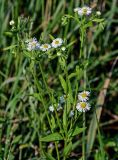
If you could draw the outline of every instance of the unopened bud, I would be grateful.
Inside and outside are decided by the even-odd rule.
[[[102,12],[98,11],[95,13],[99,16],[102,14],[100,13]]]
[[[9,23],[11,26],[15,24],[15,23],[12,19]]]

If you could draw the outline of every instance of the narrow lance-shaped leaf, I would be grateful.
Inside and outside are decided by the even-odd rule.
[[[61,76],[63,75],[59,75],[59,77],[60,81],[65,93],[67,93],[67,85],[63,77]]]
[[[69,133],[69,137],[72,137],[77,135],[83,132],[86,128],[79,128],[77,125],[73,131],[73,129],[69,131],[68,135]]]
[[[53,133],[44,137],[40,138],[40,141],[47,142],[56,141],[63,140],[63,137],[58,133]]]
[[[72,149],[72,142],[70,142],[64,149],[64,153],[63,151],[64,156],[68,156],[69,152],[70,153]]]
[[[45,153],[45,154],[48,159],[49,160],[57,160],[53,157],[52,156],[52,155],[48,153]]]

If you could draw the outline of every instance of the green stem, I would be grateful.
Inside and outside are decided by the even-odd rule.
[[[83,27],[81,27],[80,32],[80,39],[81,43],[80,48],[80,57],[81,59],[83,55],[84,60],[86,57],[86,53],[85,53],[83,48],[84,42],[84,37],[85,31]],[[85,152],[86,154],[85,147],[86,144],[85,139],[85,130],[83,131],[82,140],[82,160],[86,160],[86,159]],[[86,71],[84,68],[84,91],[86,88]],[[84,114],[83,112],[83,128],[85,128],[86,124],[85,112]],[[83,22],[82,23],[84,26]]]
[[[65,65],[65,70],[64,71],[66,75],[66,81],[67,87],[66,94],[68,100],[68,91],[69,85],[68,72],[67,65]],[[64,110],[66,117],[65,115],[66,119],[66,127],[65,125],[66,129],[65,127],[65,133],[67,137],[67,107],[69,107],[68,104],[67,99],[66,102]],[[66,64],[67,64],[67,63],[66,62]],[[70,96],[70,95],[69,94],[69,96]]]
[[[82,158],[83,156],[82,160],[85,160],[86,159],[85,154],[85,131],[83,131],[83,133],[82,138],[83,136],[82,140],[83,144],[82,142],[82,156],[83,154]],[[83,127],[84,129],[86,125],[85,122],[85,113],[83,113]]]
[[[98,120],[96,110],[95,113],[96,119],[98,132],[98,137],[99,141],[101,154],[102,160],[104,160],[105,157],[103,144],[102,139],[102,138],[99,125],[99,121]]]
[[[43,97],[41,93],[40,96],[45,112],[48,120],[48,122],[50,126],[51,129],[51,124],[50,120],[47,109],[45,103],[45,99],[44,101]],[[39,92],[39,94],[41,90],[39,84],[38,85],[38,80],[35,72],[35,68],[32,72],[33,78],[34,76],[34,81],[36,85]]]
[[[64,139],[64,135],[63,132],[59,118],[56,110],[55,109],[55,113],[58,125],[60,129],[61,133]]]
[[[45,106],[46,106],[44,102],[45,102],[45,101],[42,96],[41,93],[40,95],[41,99],[45,112],[47,117],[50,128],[51,128],[51,124],[50,119],[48,115],[48,112]],[[32,74],[34,78],[34,82],[37,87],[37,88],[39,92],[40,93],[40,89],[41,91],[39,84],[38,85],[38,80],[35,72],[35,68],[33,71],[31,69]],[[38,132],[39,142],[40,147],[42,154],[43,152],[42,147],[43,149],[42,145],[42,142],[40,141],[40,137]]]
[[[80,37],[81,42],[80,47],[80,58],[82,58],[83,51],[83,47],[84,37],[84,33],[82,28],[80,31],[81,36]]]
[[[85,139],[85,129],[83,132],[83,143],[82,148],[83,156],[83,160],[87,160],[86,159],[85,152],[86,154],[85,148],[86,144]],[[84,68],[84,90],[86,90],[86,70]],[[87,127],[86,126],[86,120],[85,113],[83,113],[83,128]],[[86,57],[86,53],[84,53],[84,59]]]
[[[50,93],[49,89],[46,82],[42,68],[41,64],[40,63],[39,61],[39,65],[41,73],[43,80],[44,83],[47,91],[50,99],[52,99]],[[57,142],[55,142],[55,144],[57,155],[57,159],[60,160],[60,158],[58,148]],[[49,117],[47,111],[47,108],[45,106],[46,109],[45,109],[47,117],[48,117],[48,120],[50,123],[51,132],[53,133],[53,131]]]
[[[58,148],[57,142],[55,142],[55,144],[57,155],[57,159],[60,160],[60,158]]]
[[[41,64],[39,63],[40,68],[43,80],[48,93],[50,100],[52,100],[49,89],[46,82],[43,71]],[[58,116],[56,109],[55,112],[57,120],[58,125],[62,133],[63,133],[62,130],[60,122]]]

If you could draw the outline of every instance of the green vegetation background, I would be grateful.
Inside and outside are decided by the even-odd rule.
[[[36,132],[37,123],[40,130],[40,122],[44,119],[44,129],[46,122],[44,118],[44,114],[40,114],[40,118],[37,118],[40,111],[37,104],[32,102],[31,98],[28,97],[29,92],[33,89],[30,82],[29,84],[25,78],[25,72],[29,73],[24,69],[27,63],[27,62],[21,53],[12,53],[6,48],[15,43],[15,37],[9,33],[10,28],[9,21],[13,19],[16,22],[19,16],[30,17],[33,21],[33,26],[32,35],[39,39],[41,32],[44,32],[45,38],[46,40],[50,34],[56,37],[66,38],[70,42],[75,40],[76,42],[69,52],[70,57],[68,61],[71,69],[77,62],[79,43],[79,38],[78,27],[75,22],[69,22],[65,27],[61,26],[61,19],[64,14],[73,14],[73,9],[84,3],[91,6],[96,10],[100,10],[105,21],[105,29],[102,31],[94,30],[94,28],[89,29],[87,34],[88,42],[85,46],[85,48],[91,55],[89,66],[87,70],[87,73],[92,92],[92,98],[93,104],[99,103],[103,107],[95,111],[100,119],[99,124],[102,137],[103,151],[106,155],[106,159],[113,160],[118,160],[118,105],[117,100],[118,80],[116,80],[118,75],[118,68],[114,67],[118,53],[117,45],[118,39],[117,35],[118,31],[117,24],[118,22],[116,14],[118,13],[117,0],[107,0],[99,1],[101,0],[91,1],[87,0],[80,2],[80,0],[46,0],[48,1],[40,0],[0,0],[0,156],[1,160],[12,160],[16,159],[23,160],[38,160],[40,155],[38,147],[38,138]],[[99,160],[99,143],[97,134],[94,135],[95,128],[93,111],[92,110],[88,116],[87,114],[87,125],[88,145],[90,145],[92,140],[95,142],[91,150],[90,159]],[[45,73],[49,72],[50,76],[48,82],[50,86],[54,86],[55,90],[58,86],[58,81],[56,77],[58,77],[58,68],[55,61],[48,68],[48,72],[46,68],[48,64],[44,62]],[[81,157],[81,144],[77,143],[77,148],[75,152],[80,154],[78,157]],[[102,94],[102,89],[105,88],[106,96]],[[90,123],[94,127],[91,129]],[[110,83],[108,82],[110,77]],[[34,106],[36,110],[33,110]]]

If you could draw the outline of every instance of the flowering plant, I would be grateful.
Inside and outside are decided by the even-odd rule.
[[[90,56],[84,49],[84,45],[87,40],[86,36],[88,28],[92,26],[99,27],[103,28],[104,24],[104,19],[100,18],[100,13],[98,10],[95,14],[91,8],[86,6],[81,7],[73,9],[73,15],[65,15],[62,19],[62,24],[65,25],[71,20],[76,22],[79,27],[79,31],[80,47],[78,48],[79,52],[77,59],[79,63],[75,66],[75,70],[70,74],[68,60],[69,54],[69,50],[73,45],[74,42],[67,43],[67,39],[58,37],[54,38],[51,34],[45,41],[41,36],[37,38],[32,38],[30,34],[30,29],[28,33],[21,34],[23,22],[24,23],[22,18],[18,22],[20,27],[17,33],[17,44],[13,49],[17,49],[17,45],[20,48],[22,54],[26,56],[27,62],[27,67],[30,74],[28,79],[31,79],[29,83],[34,86],[33,90],[28,96],[34,98],[34,101],[37,101],[45,114],[48,123],[46,125],[41,131],[38,131],[40,150],[41,148],[41,156],[44,155],[48,158],[55,160],[54,158],[50,153],[46,153],[43,148],[43,143],[50,143],[48,148],[52,147],[57,153],[56,159],[67,159],[73,149],[73,142],[80,133],[83,133],[82,152],[82,156],[83,160],[85,160],[85,132],[86,128],[85,113],[95,106],[94,105],[91,108],[89,102],[88,102],[90,94],[90,87],[87,83],[87,71],[88,61]],[[54,59],[60,68],[60,72],[57,73],[58,77],[56,79],[61,87],[60,95],[57,94],[58,88],[49,86],[51,85],[48,82],[48,74],[45,74],[44,70],[50,70],[50,65]],[[11,20],[10,24],[12,27],[12,32],[16,32],[17,26]],[[79,118],[83,115],[83,122],[78,126]],[[64,148],[61,146],[59,150],[59,145],[62,140],[63,142]],[[73,87],[72,83],[73,77],[75,81],[75,85]],[[44,59],[47,63],[47,67],[44,66]],[[55,147],[51,144],[54,143]],[[20,38],[22,34],[22,39]],[[83,83],[80,82],[83,81]]]

